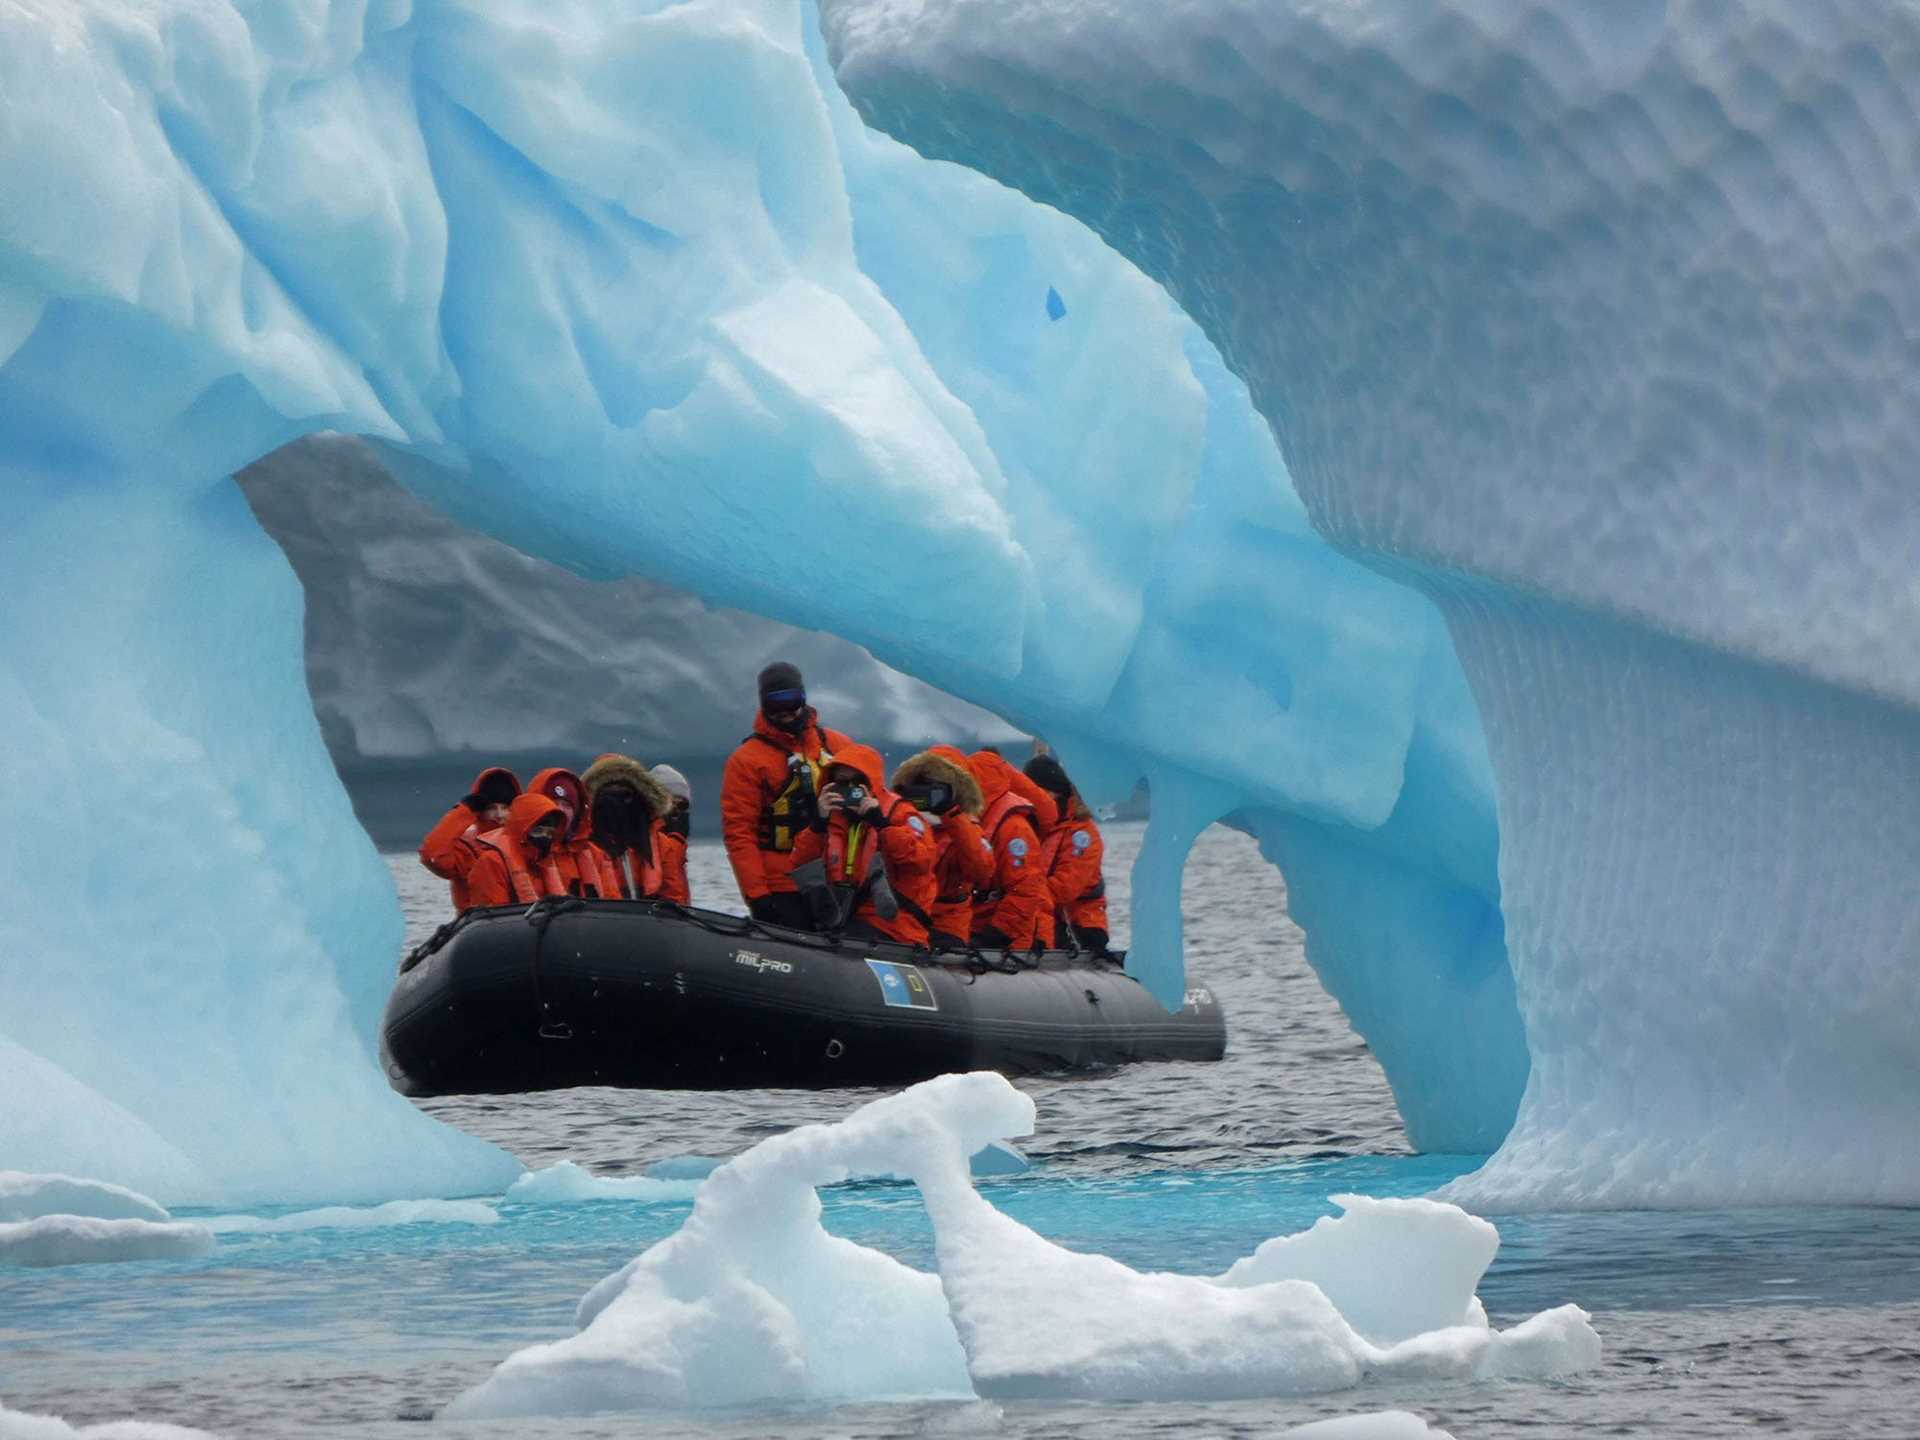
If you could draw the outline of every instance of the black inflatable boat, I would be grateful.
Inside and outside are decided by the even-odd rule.
[[[1138,1060],[1218,1060],[1225,1049],[1224,1015],[1208,988],[1189,988],[1183,1009],[1171,1014],[1113,963],[1054,952],[1035,958],[992,951],[938,952],[806,934],[741,918],[658,903],[559,900],[523,907],[470,910],[407,956],[385,1012],[382,1055],[395,1087],[410,1095],[517,1092],[585,1085],[678,1089],[900,1085],[952,1071],[989,1068],[1010,1075],[1103,1068]]]

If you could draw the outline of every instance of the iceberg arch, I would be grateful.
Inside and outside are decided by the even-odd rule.
[[[1159,992],[1179,993],[1177,869],[1198,827],[1237,813],[1288,868],[1320,969],[1382,1056],[1416,1140],[1432,1149],[1488,1149],[1508,1127],[1528,1067],[1501,928],[1491,784],[1478,720],[1438,611],[1423,597],[1340,556],[1318,537],[1243,389],[1162,291],[1076,223],[960,167],[934,166],[861,127],[829,78],[812,15],[794,0],[711,0],[608,8],[581,0],[347,0],[300,6],[217,0],[25,0],[0,16],[0,566],[14,588],[0,661],[0,722],[16,765],[0,877],[10,956],[0,973],[0,1080],[31,1082],[50,1109],[0,1111],[0,1151],[13,1166],[121,1181],[170,1203],[381,1198],[498,1190],[519,1171],[500,1153],[435,1126],[387,1091],[370,1052],[400,926],[390,886],[329,771],[300,673],[299,586],[227,477],[257,456],[318,429],[372,437],[414,490],[464,521],[592,577],[637,574],[864,643],[884,660],[1050,734],[1093,793],[1151,777],[1157,818],[1137,947]],[[816,584],[793,562],[826,536],[901,557]]]
[[[972,165],[1084,220],[1163,283],[1216,342],[1274,428],[1316,528],[1344,550],[1423,589],[1444,613],[1485,723],[1500,811],[1502,904],[1533,1069],[1512,1136],[1460,1193],[1482,1204],[1669,1204],[1826,1200],[1912,1202],[1920,1190],[1910,1117],[1920,1096],[1920,911],[1911,898],[1920,860],[1920,511],[1913,484],[1920,434],[1920,11],[1895,0],[1687,0],[1627,5],[1498,0],[1207,1],[1122,11],[1063,0],[822,0],[836,71],[866,119],[932,155]]]

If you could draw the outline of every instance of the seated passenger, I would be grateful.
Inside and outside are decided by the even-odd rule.
[[[968,758],[969,767],[981,787],[985,809],[979,828],[994,852],[995,868],[990,885],[975,893],[972,942],[976,947],[1028,950],[1040,943],[1041,919],[1052,909],[1052,898],[1040,860],[1040,844],[1033,822],[1035,807],[1012,782],[1016,770],[994,750],[982,749]]]
[[[822,928],[861,938],[884,938],[922,947],[928,945],[930,912],[936,893],[935,864],[938,853],[930,825],[913,804],[885,788],[882,757],[868,746],[850,743],[838,747],[823,772],[814,824],[800,833],[792,852],[796,883],[812,861],[821,861],[835,914]]]
[[[519,780],[511,771],[501,767],[489,767],[477,776],[469,793],[440,819],[422,842],[418,853],[421,864],[435,875],[450,882],[452,902],[457,912],[471,908],[466,877],[478,858],[472,842],[480,833],[498,828],[505,822],[511,802],[522,792]]]
[[[649,771],[629,757],[611,754],[599,756],[582,777],[589,799],[594,857],[600,874],[599,891],[604,898],[671,899],[667,848],[662,839],[673,798]],[[679,847],[679,882],[684,894],[684,847]]]
[[[920,809],[934,828],[937,852],[935,900],[930,910],[930,945],[943,949],[966,949],[971,942],[974,889],[991,886],[994,870],[993,852],[980,831],[978,823],[985,801],[963,753],[950,746],[935,746],[901,763],[893,777],[893,789]]]
[[[476,859],[467,876],[468,896],[471,907],[530,904],[543,898],[565,896],[570,892],[557,864],[560,837],[570,823],[571,815],[539,791],[529,791],[514,799],[504,825],[474,838]]]
[[[1013,789],[1032,805],[1031,824],[1043,850],[1046,837],[1058,823],[1060,812],[1056,798],[1020,769],[1010,767],[1010,781]],[[1042,948],[1052,948],[1057,944],[1055,908],[1049,905],[1039,917],[1036,924],[1035,943]]]
[[[668,791],[673,803],[657,836],[665,885],[661,897],[683,905],[691,905],[690,888],[687,872],[687,854],[690,832],[691,785],[680,771],[668,764],[657,764],[648,772]]]
[[[599,853],[592,843],[592,815],[583,781],[574,771],[560,767],[550,767],[535,773],[528,785],[528,793],[542,793],[568,813],[569,829],[554,842],[554,859],[569,894],[589,898],[600,898],[609,878],[601,873]],[[605,891],[607,898],[617,898],[617,892]]]
[[[1036,754],[1026,765],[1025,774],[1056,798],[1060,819],[1042,838],[1042,853],[1054,902],[1063,927],[1062,942],[1070,935],[1080,947],[1105,958],[1110,953],[1103,867],[1104,842],[1098,827],[1056,756],[1046,753]]]

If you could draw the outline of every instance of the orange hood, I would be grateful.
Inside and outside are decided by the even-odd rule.
[[[868,789],[878,796],[887,792],[885,767],[881,756],[876,750],[861,744],[850,744],[833,753],[832,764],[840,766],[847,766],[858,770],[866,780]]]
[[[565,808],[547,795],[536,790],[529,790],[515,799],[510,806],[507,820],[502,828],[510,840],[525,850],[533,849],[527,837],[530,830],[542,822],[545,818],[558,812],[564,822],[567,816]]]
[[[1014,777],[1021,774],[999,754],[991,751],[979,750],[966,758],[966,763],[980,784],[985,805],[989,810],[1013,785]]]

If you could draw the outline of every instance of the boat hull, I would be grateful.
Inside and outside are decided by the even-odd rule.
[[[1056,953],[1015,961],[996,952],[934,953],[893,944],[831,941],[729,916],[633,902],[564,903],[473,912],[410,956],[389,1000],[382,1036],[388,1075],[407,1094],[506,1093],[588,1085],[659,1089],[804,1088],[905,1084],[954,1070],[993,1069],[1009,1075],[1100,1069],[1140,1060],[1218,1060],[1225,1049],[1224,1015],[1209,988],[1191,987],[1181,1010],[1169,1014],[1140,985],[1111,964]]]

